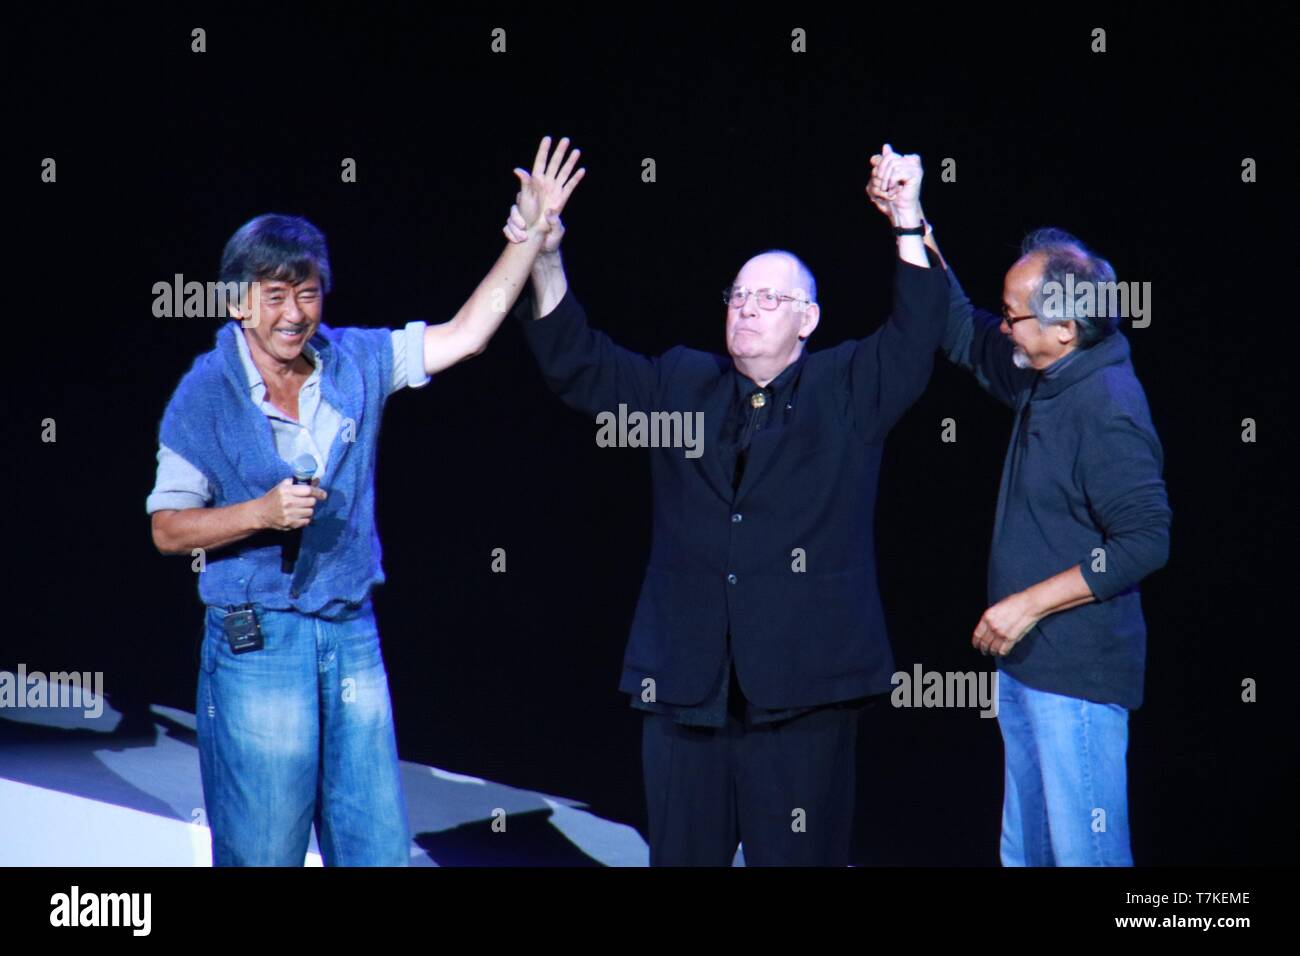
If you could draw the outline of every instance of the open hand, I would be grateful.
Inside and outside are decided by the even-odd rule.
[[[551,154],[551,139],[548,135],[540,142],[531,173],[519,167],[513,171],[520,183],[520,189],[504,232],[507,238],[514,242],[526,241],[528,231],[536,229],[547,235],[542,250],[550,253],[557,250],[563,234],[563,227],[559,217],[572,192],[585,175],[585,168],[575,168],[581,153],[577,148],[568,153],[570,140],[563,137]]]

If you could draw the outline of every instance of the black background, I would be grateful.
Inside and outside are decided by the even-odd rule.
[[[1100,9],[1051,16],[1041,8],[955,16],[934,7],[726,14],[696,7],[449,18],[369,4],[364,11],[201,8],[132,21],[117,14],[54,16],[22,38],[8,160],[19,203],[6,322],[5,497],[7,624],[0,633],[0,668],[103,670],[113,705],[137,716],[153,701],[192,710],[201,614],[189,561],[154,551],[143,503],[153,483],[158,417],[181,375],[213,339],[212,320],[152,317],[154,282],[214,276],[224,241],[245,220],[267,210],[306,215],[328,236],[335,284],[323,311],[327,324],[388,326],[449,319],[494,260],[515,188],[511,167],[529,164],[542,134],[571,135],[589,171],[565,214],[568,276],[596,324],[630,347],[655,354],[679,343],[721,352],[723,311],[716,296],[748,256],[772,246],[794,249],[816,272],[823,313],[813,348],[871,333],[887,313],[895,252],[884,221],[863,199],[869,156],[887,141],[926,160],[925,207],[949,260],[975,302],[993,308],[1023,233],[1042,224],[1070,229],[1112,261],[1121,279],[1152,282],[1152,325],[1127,333],[1165,451],[1173,546],[1169,565],[1142,585],[1149,637],[1146,704],[1131,718],[1130,811],[1138,864],[1271,862],[1293,857],[1294,831],[1280,814],[1284,780],[1294,765],[1292,627],[1283,615],[1289,415],[1283,404],[1293,317],[1292,157],[1282,151],[1294,85],[1284,14],[1234,5],[1230,16],[1193,10],[1151,19]],[[598,813],[642,827],[638,718],[614,687],[648,545],[650,499],[645,452],[596,448],[593,428],[547,393],[516,329],[506,323],[485,354],[388,403],[377,477],[377,504],[388,582],[376,595],[402,758],[587,801]],[[965,375],[940,361],[929,389],[893,432],[886,449],[877,514],[881,585],[899,669],[965,670],[990,666],[968,646],[983,602],[988,541],[1010,416]],[[869,864],[996,864],[1002,749],[996,723],[968,711],[879,709],[863,722],[854,861]],[[40,183],[40,161],[57,158],[58,183]],[[490,30],[507,29],[508,53],[490,53]],[[808,53],[790,53],[792,28],[808,30]],[[342,158],[356,158],[359,182],[340,183]],[[1241,182],[1242,158],[1258,160],[1259,183]],[[194,26],[206,28],[208,53],[189,52]],[[1259,681],[1259,703],[1240,702],[1244,678]],[[940,420],[957,419],[958,442],[940,442]],[[1107,53],[1090,53],[1092,28],[1107,29]],[[489,572],[495,547],[507,549],[508,573]],[[1241,442],[1243,417],[1258,421],[1258,443]],[[657,183],[641,182],[642,158],[656,159]],[[957,182],[941,182],[942,158],[957,160]],[[44,418],[57,420],[57,443],[39,440]]]

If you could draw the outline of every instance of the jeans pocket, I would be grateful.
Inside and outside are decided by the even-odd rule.
[[[221,623],[224,613],[221,609],[208,608],[205,613],[203,636],[200,649],[200,667],[209,675],[213,674],[217,667],[218,657],[217,653],[219,649],[215,642],[225,640],[224,633]]]

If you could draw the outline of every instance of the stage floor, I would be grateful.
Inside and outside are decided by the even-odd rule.
[[[102,717],[88,721],[78,709],[8,708],[0,720],[0,866],[210,866],[210,834],[205,822],[194,714],[156,705],[132,726],[106,704]],[[401,766],[412,835],[412,866],[645,866],[649,860],[647,846],[636,829],[589,813],[580,801],[514,787],[404,760]],[[496,810],[505,810],[506,832],[493,832],[490,824]],[[305,864],[322,865],[314,833]]]

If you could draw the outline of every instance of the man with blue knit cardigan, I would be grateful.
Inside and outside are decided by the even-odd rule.
[[[259,215],[235,232],[222,257],[220,281],[255,287],[218,332],[214,349],[198,357],[167,404],[160,428],[157,480],[147,503],[156,547],[163,553],[202,556],[199,590],[206,612],[196,712],[202,776],[214,865],[302,865],[314,824],[325,865],[407,865],[410,840],[387,683],[369,592],[384,580],[374,516],[374,469],[382,408],[389,396],[482,351],[522,289],[550,225],[584,174],[564,139],[551,154],[549,137],[541,142],[531,174],[515,171],[538,213],[529,242],[509,245],[457,315],[442,324],[409,323],[404,329],[329,328],[320,321],[331,274],[324,236],[305,218]],[[290,464],[305,456],[314,462],[316,481],[295,485]],[[282,560],[290,534],[302,534],[294,561]]]

